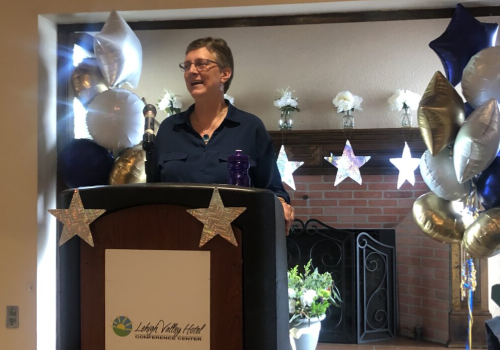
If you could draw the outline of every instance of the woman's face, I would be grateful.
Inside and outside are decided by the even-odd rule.
[[[190,69],[184,72],[184,76],[187,88],[190,93],[194,98],[208,94],[224,94],[221,90],[221,85],[228,80],[231,74],[231,70],[228,68],[221,68],[215,63],[210,62],[202,67],[198,70],[195,66],[194,62],[199,62],[205,60],[209,60],[215,62],[216,58],[215,54],[207,50],[208,49],[204,47],[199,49],[188,52],[185,58],[185,62],[192,62]]]

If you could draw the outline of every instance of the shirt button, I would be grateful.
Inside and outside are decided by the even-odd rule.
[[[203,171],[205,169],[201,168],[200,167],[200,171]]]

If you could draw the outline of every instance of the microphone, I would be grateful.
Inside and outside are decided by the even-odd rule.
[[[145,129],[142,146],[145,152],[149,152],[153,150],[154,146],[155,137],[154,130],[154,118],[156,117],[157,111],[154,105],[148,103],[143,110],[143,114],[145,118]]]

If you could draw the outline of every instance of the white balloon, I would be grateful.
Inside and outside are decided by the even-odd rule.
[[[472,178],[487,168],[493,162],[496,157],[500,147],[500,132],[499,128],[500,118],[500,113],[497,101],[494,99],[490,99],[471,114],[465,121],[461,127],[456,138],[454,146],[453,158],[454,166],[458,181],[462,183]]]
[[[125,149],[133,146],[139,143],[142,139],[144,127],[144,120],[142,112],[145,104],[138,96],[127,90],[121,89],[111,89],[103,92],[96,96],[88,106],[87,121],[88,131],[96,143],[105,148],[111,150],[116,154]]]
[[[449,201],[462,200],[466,198],[470,191],[470,181],[463,183],[459,183],[456,176],[450,150],[446,148],[434,157],[432,155],[428,150],[424,152],[421,159],[420,166],[420,171],[424,181],[433,192],[440,197]]]
[[[483,50],[473,56],[464,70],[462,80],[462,86],[463,94],[469,104],[475,109],[477,108],[492,98],[500,102],[500,46],[495,46]]]
[[[133,88],[137,87],[140,79],[142,64],[142,47],[140,41],[130,27],[125,21],[116,11],[112,11],[109,16],[101,32],[97,34],[94,40],[94,51],[102,73],[110,86],[113,87],[119,86],[124,83],[128,84]]]

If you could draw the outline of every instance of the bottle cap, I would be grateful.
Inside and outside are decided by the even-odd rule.
[[[229,156],[228,159],[229,162],[249,162],[249,156],[247,155],[242,154],[242,150],[235,150],[236,153]]]

